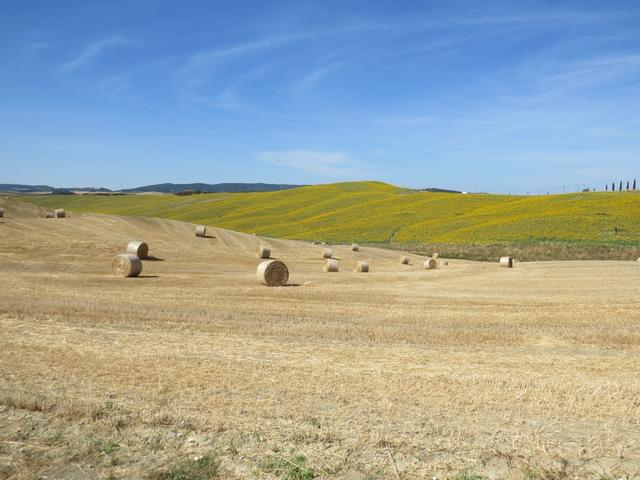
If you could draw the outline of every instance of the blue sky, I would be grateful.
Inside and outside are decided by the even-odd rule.
[[[0,183],[43,183],[59,186],[104,186],[114,188],[169,181],[309,183],[374,179],[410,187],[437,187],[496,192],[556,192],[584,185],[602,188],[605,182],[640,176],[640,3],[636,1],[543,1],[325,1],[235,2],[158,0],[91,2],[21,1],[0,4]]]

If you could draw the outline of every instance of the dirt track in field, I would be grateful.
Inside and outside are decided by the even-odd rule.
[[[42,209],[2,198],[6,214],[0,223],[0,478],[33,478],[143,478],[186,458],[213,452],[220,458],[223,478],[279,478],[260,465],[272,454],[286,459],[301,453],[318,478],[450,478],[467,466],[490,478],[520,478],[547,469],[559,478],[596,478],[599,473],[640,478],[640,264],[636,262],[566,262],[520,263],[512,270],[494,264],[450,260],[449,265],[429,272],[421,267],[425,257],[412,256],[412,266],[398,263],[402,253],[363,246],[359,253],[346,246],[330,246],[340,261],[340,273],[323,273],[322,245],[263,238],[209,227],[210,238],[196,238],[192,224],[164,220],[72,214],[67,219],[44,219]],[[131,240],[146,240],[155,259],[145,262],[140,278],[124,279],[110,275],[110,261]],[[289,266],[291,287],[267,288],[256,282],[257,247],[265,243]],[[368,260],[371,273],[352,273],[356,260]]]

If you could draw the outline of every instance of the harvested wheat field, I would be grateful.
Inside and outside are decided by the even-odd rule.
[[[60,222],[44,219],[46,210],[2,198],[5,214],[0,226],[0,478],[127,478],[316,478],[371,479],[454,478],[466,469],[491,479],[640,478],[640,270],[637,262],[584,262],[518,263],[514,269],[502,269],[497,262],[450,261],[446,269],[424,270],[425,257],[411,256],[410,266],[398,263],[401,253],[369,247],[360,252],[332,244],[333,258],[350,267],[325,275],[317,245],[255,236],[207,227],[210,238],[195,238],[194,225],[176,221],[73,213]],[[111,275],[111,260],[133,239],[144,239],[154,249],[139,278],[124,278]],[[267,242],[290,271],[288,287],[267,287],[256,281],[257,248]],[[367,276],[350,271],[358,260],[372,266]]]

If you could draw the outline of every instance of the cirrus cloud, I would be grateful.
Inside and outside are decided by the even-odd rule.
[[[117,46],[128,45],[132,43],[128,38],[118,35],[113,35],[88,44],[83,49],[74,59],[62,65],[61,70],[72,70],[79,67],[88,62],[106,49]]]

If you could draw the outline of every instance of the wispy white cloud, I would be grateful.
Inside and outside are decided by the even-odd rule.
[[[479,36],[511,32],[515,29],[524,30],[537,29],[544,25],[562,27],[569,25],[610,21],[617,18],[614,14],[607,16],[569,12],[533,15],[503,16],[463,16],[448,18],[434,18],[423,20],[404,19],[400,21],[355,21],[340,25],[334,25],[328,28],[285,33],[246,41],[238,44],[201,50],[188,55],[180,72],[181,80],[189,87],[194,88],[205,82],[211,75],[215,68],[235,59],[261,52],[278,49],[307,40],[326,38],[336,38],[360,33],[365,34],[394,34],[402,35],[430,31],[437,32],[448,29],[458,29],[462,27],[478,27],[486,31],[469,34],[444,41],[440,40],[420,44],[398,52],[387,52],[393,56],[438,50],[443,51],[454,46],[465,45],[472,46]],[[332,63],[314,70],[300,80],[294,89],[294,93],[305,93],[318,85],[322,78],[340,66],[340,63]]]
[[[554,86],[561,86],[573,88],[592,85],[625,77],[632,74],[636,75],[640,74],[640,53],[629,54],[601,56],[575,62],[551,68],[539,78],[540,83],[545,87]]]
[[[239,110],[245,107],[244,106],[238,95],[237,91],[237,87],[234,85],[230,85],[229,87],[225,88],[221,94],[214,100],[213,105],[216,107],[226,110]]]
[[[244,111],[245,113],[257,111],[255,105],[251,105],[246,100],[242,98],[242,89],[245,84],[268,75],[275,65],[274,63],[269,63],[260,65],[250,70],[237,75],[233,80],[216,95],[195,93],[189,89],[184,89],[181,93],[185,99],[188,99],[206,107],[232,111]]]
[[[306,34],[293,34],[270,37],[254,41],[239,44],[224,48],[216,48],[202,51],[192,54],[188,57],[184,66],[181,72],[183,79],[191,86],[196,86],[206,80],[212,69],[225,61],[246,55],[287,45],[296,41],[311,36]]]
[[[532,29],[539,29],[545,27],[555,27],[562,28],[568,26],[575,26],[616,22],[622,20],[629,20],[629,13],[620,13],[613,11],[606,15],[600,13],[584,13],[567,11],[536,14],[531,13],[520,15],[463,15],[447,17],[416,18],[405,18],[394,21],[383,21],[373,22],[353,21],[349,23],[324,32],[329,35],[364,32],[383,32],[398,31],[404,33],[445,30],[450,28],[469,27],[516,27],[527,30]]]
[[[101,80],[96,83],[95,88],[100,92],[107,95],[118,96],[129,90],[130,85],[127,75],[110,75],[105,77]]]
[[[17,43],[17,48],[23,55],[29,59],[35,57],[52,46],[48,41],[26,41]]]
[[[548,25],[565,24],[570,24],[601,23],[614,20],[619,20],[620,16],[613,13],[609,15],[602,15],[590,13],[568,12],[563,13],[549,13],[537,14],[515,15],[502,15],[470,17],[466,17],[462,16],[451,20],[448,24],[463,25],[485,25],[508,24],[544,24]]]
[[[124,36],[116,35],[104,38],[86,45],[79,55],[72,60],[62,65],[61,70],[73,70],[85,64],[101,53],[106,49],[118,46],[129,45],[133,42]]]
[[[308,92],[317,87],[324,78],[329,74],[342,66],[342,62],[335,62],[330,64],[319,67],[302,77],[297,83],[293,90],[295,94],[300,95]]]
[[[275,165],[279,165],[292,168],[316,175],[338,179],[355,178],[359,178],[363,176],[365,170],[363,164],[346,153],[340,152],[326,152],[306,150],[286,150],[282,151],[269,151],[258,153],[258,159],[265,162]]]

